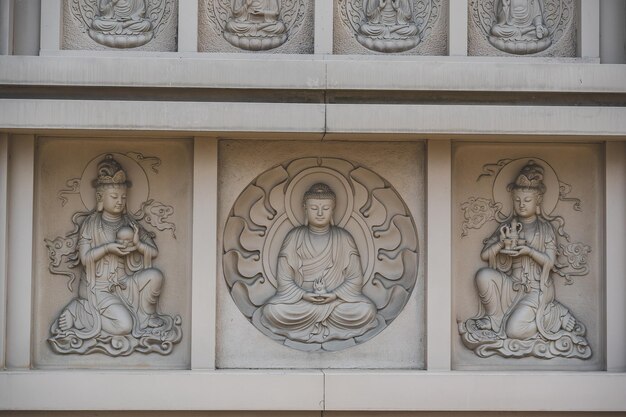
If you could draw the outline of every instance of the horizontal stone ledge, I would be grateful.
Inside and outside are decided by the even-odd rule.
[[[24,100],[0,99],[0,128],[13,129],[88,130],[125,131],[145,131],[200,132],[212,132],[215,136],[222,132],[253,132],[257,134],[265,132],[275,133],[292,132],[308,134],[313,133],[319,139],[324,130],[325,121],[324,104],[213,103],[113,101],[97,100]]]
[[[517,59],[474,57],[419,57],[300,55],[251,54],[156,54],[108,53],[70,54],[62,52],[58,55],[37,57],[11,56],[0,57],[0,84],[11,85],[116,86],[174,88],[289,89],[431,91],[558,92],[593,93],[626,93],[626,72],[623,65],[598,64],[580,59]]]
[[[588,372],[460,372],[342,370],[246,370],[188,371],[145,370],[139,371],[109,370],[27,370],[0,372],[0,409],[9,410],[284,410],[363,410],[416,411],[423,410],[446,411],[626,411],[626,397],[622,394],[626,383],[626,373]]]
[[[494,135],[593,136],[614,136],[623,138],[626,133],[626,108],[620,107],[506,106],[480,105],[366,105],[332,104],[326,106],[326,137],[338,134],[373,134],[391,133],[395,134]]]
[[[119,101],[152,101],[249,103],[356,104],[449,105],[504,105],[527,106],[573,106],[608,107],[626,107],[626,93],[591,92],[583,93],[570,92],[488,91],[378,90],[337,89],[333,90],[310,89],[242,88],[212,88],[156,87],[45,85],[5,85],[0,85],[0,99],[43,100],[96,100]]]
[[[626,397],[623,390],[626,385],[626,373],[542,372],[436,372],[359,372],[327,370],[325,374],[325,405],[327,410],[391,410],[476,411],[626,411]]]
[[[143,135],[148,132],[171,133],[176,136],[213,136],[229,138],[267,138],[275,135],[283,138],[329,140],[335,139],[354,140],[354,135],[386,137],[386,135],[407,136],[413,140],[439,135],[463,135],[530,136],[582,138],[623,138],[626,134],[626,108],[616,107],[507,106],[459,105],[367,105],[345,104],[240,103],[148,102],[92,100],[26,100],[0,99],[0,128],[9,131],[57,131],[130,132],[134,135]]]
[[[0,410],[198,410],[206,409],[217,410],[321,410],[323,406],[323,373],[319,371],[137,371],[105,371],[91,370],[63,371],[46,370],[46,371],[0,372]]]

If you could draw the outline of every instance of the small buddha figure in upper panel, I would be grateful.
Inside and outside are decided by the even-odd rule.
[[[545,50],[551,43],[548,30],[544,21],[544,0],[496,0],[495,4],[497,20],[491,29],[490,43],[501,50],[512,53],[535,53]]]
[[[151,42],[169,20],[171,16],[175,11],[175,0],[70,0],[69,8],[72,14],[78,21],[83,31],[87,33],[91,39],[102,46],[119,49],[134,48],[140,47]]]
[[[287,27],[280,17],[281,11],[281,0],[232,0],[231,7],[231,18],[226,24],[224,30],[224,38],[233,45],[240,48],[250,50],[266,50],[275,48],[283,44],[287,39]]]
[[[359,27],[357,36],[357,40],[367,48],[381,52],[397,52],[407,50],[416,46],[420,40],[418,33],[418,28],[414,21],[413,10],[413,6],[410,0],[363,0],[364,19]]]
[[[146,15],[146,5],[145,0],[100,0],[98,3],[98,12],[92,22],[89,30],[89,34],[93,39],[102,44],[115,47],[130,47],[142,45],[151,40],[153,36],[153,24]]]
[[[440,17],[446,14],[447,2],[440,0],[338,0],[336,6],[336,13],[343,25],[334,25],[337,32],[335,43],[335,53],[352,53],[362,51],[363,47],[370,51],[388,53],[439,54],[438,49],[446,47],[446,35],[441,33],[446,31],[445,20]],[[418,48],[426,38],[430,38],[427,46]]]
[[[492,55],[489,51],[490,46],[497,49],[498,54],[554,56],[575,56],[575,6],[573,0],[470,0],[469,55]]]

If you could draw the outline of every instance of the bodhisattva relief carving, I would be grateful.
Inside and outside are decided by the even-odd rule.
[[[559,181],[551,166],[538,158],[524,158],[515,160],[506,159],[484,167],[483,177],[493,177],[493,199],[473,197],[461,206],[465,215],[462,236],[466,235],[469,229],[479,229],[493,220],[500,223],[486,240],[480,255],[486,266],[477,271],[474,278],[479,302],[478,315],[458,324],[463,343],[480,357],[499,355],[505,357],[523,357],[530,356],[547,359],[558,357],[588,359],[592,353],[585,336],[585,325],[575,318],[575,312],[557,300],[555,277],[565,277],[565,284],[573,284],[573,278],[588,274],[587,255],[592,248],[580,242],[573,243],[564,229],[565,219],[552,213],[559,201],[574,202],[576,210],[580,210],[580,200],[566,197],[572,187]]]
[[[71,0],[70,9],[73,15],[78,21],[82,29],[96,42],[102,45],[113,48],[132,48],[142,46],[152,40],[171,16],[174,5],[173,0]]]
[[[365,47],[373,51],[389,53],[407,51],[417,46],[424,37],[428,35],[440,14],[441,0],[339,0],[339,10],[343,23],[353,31],[358,42]]]
[[[156,234],[145,229],[144,224],[153,226],[158,230],[168,230],[174,235],[175,225],[165,219],[173,213],[173,208],[147,198],[148,190],[147,177],[139,164],[130,156],[119,154],[106,154],[96,158],[87,165],[82,177],[69,180],[74,194],[79,194],[88,211],[75,213],[71,219],[75,228],[65,236],[44,240],[48,249],[50,273],[69,277],[68,289],[74,293],[73,285],[78,277],[78,294],[61,312],[50,328],[49,344],[55,352],[65,354],[86,354],[99,352],[114,356],[125,356],[135,352],[169,354],[182,337],[180,316],[173,317],[159,312],[158,303],[165,277],[162,271],[152,264],[159,251],[154,241]],[[128,200],[141,207],[134,213],[128,211]],[[65,199],[69,190],[61,190],[58,198]],[[138,189],[134,197],[132,179]],[[129,169],[134,175],[134,179],[128,176]]]
[[[255,51],[263,51],[273,49],[282,45],[299,30],[304,18],[305,10],[304,0],[214,0],[208,6],[208,13],[209,19],[215,31],[222,35],[231,45],[244,50]]]
[[[557,41],[563,34],[567,27],[573,23],[574,11],[574,0],[472,0],[470,5],[472,18],[492,46],[504,52],[519,55],[535,54],[545,50]]]
[[[367,341],[385,328],[401,311],[408,300],[417,279],[417,234],[411,215],[401,198],[391,186],[373,171],[344,160],[329,158],[303,158],[275,167],[257,177],[241,194],[236,201],[225,226],[223,265],[225,277],[233,299],[243,314],[262,332],[273,339],[293,348],[306,351],[335,351]]]

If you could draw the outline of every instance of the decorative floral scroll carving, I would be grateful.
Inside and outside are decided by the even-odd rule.
[[[295,35],[300,29],[304,20],[306,5],[304,0],[214,0],[209,2],[207,10],[209,21],[214,30],[232,45],[238,48],[251,51],[261,51],[273,49],[282,45]]]
[[[567,28],[574,23],[574,0],[470,0],[470,15],[472,20],[492,46],[504,52],[519,55],[534,54],[545,50],[558,41],[563,35]]]
[[[462,224],[462,231],[461,236],[463,237],[467,236],[469,229],[479,229],[486,223],[492,220],[496,220],[496,217],[502,208],[502,203],[496,203],[488,199],[477,197],[470,197],[469,200],[461,204],[461,208],[464,213],[464,221]]]
[[[441,0],[338,0],[338,8],[342,22],[348,29],[354,33],[358,42],[365,47],[374,51],[388,53],[407,51],[415,47],[430,34],[441,13]]]
[[[497,355],[505,357],[520,357],[531,356],[547,359],[558,357],[588,359],[592,352],[585,337],[586,327],[574,317],[574,313],[556,299],[553,278],[554,274],[564,277],[566,284],[573,284],[573,277],[588,275],[587,256],[592,247],[579,242],[571,243],[569,235],[564,230],[565,220],[560,216],[552,214],[559,201],[563,201],[563,193],[571,192],[571,186],[560,181],[551,166],[540,158],[522,158],[518,159],[507,159],[483,166],[483,174],[478,178],[493,177],[493,200],[474,196],[461,205],[466,221],[461,225],[463,237],[469,228],[478,229],[491,220],[496,220],[499,224],[485,243],[480,257],[489,264],[476,272],[475,281],[480,301],[478,315],[459,323],[459,331],[463,343],[480,357]]]
[[[156,174],[158,174],[158,169],[162,163],[160,158],[152,156],[145,156],[141,153],[137,152],[129,152],[125,154],[134,159],[141,165],[145,163],[150,165],[150,169]]]
[[[72,194],[76,195],[80,193],[80,178],[73,178],[66,181],[66,188],[60,190],[57,194],[57,198],[61,201],[61,205],[64,206],[68,201],[67,195],[72,195]]]
[[[98,352],[113,356],[126,356],[134,352],[168,354],[182,338],[181,317],[160,313],[157,306],[164,277],[163,273],[151,264],[159,251],[154,241],[156,234],[145,229],[142,221],[161,230],[170,230],[174,236],[175,224],[165,221],[173,212],[173,208],[147,198],[149,191],[147,176],[139,164],[129,157],[121,154],[107,154],[98,156],[88,163],[81,178],[66,182],[75,185],[87,210],[75,213],[72,217],[73,230],[66,235],[44,240],[49,254],[49,272],[68,277],[68,290],[73,293],[75,279],[80,278],[78,295],[65,306],[51,327],[48,341],[55,352],[63,354],[88,354]],[[140,208],[132,216],[127,209],[132,210],[137,204]]]
[[[71,0],[70,7],[72,14],[76,19],[83,30],[97,43],[113,48],[132,48],[141,46],[147,43],[160,33],[165,23],[170,19],[175,5],[173,0]]]
[[[133,214],[137,220],[143,220],[160,231],[170,230],[173,238],[176,238],[175,232],[177,227],[174,223],[166,221],[174,212],[174,207],[150,199],[142,203],[141,209]]]
[[[348,161],[331,158],[302,158],[277,166],[259,175],[238,197],[229,215],[224,232],[223,263],[224,276],[234,302],[245,316],[265,335],[287,346],[304,351],[334,351],[356,345],[372,338],[386,327],[401,311],[409,298],[417,279],[418,253],[416,228],[407,207],[392,186],[371,170]]]

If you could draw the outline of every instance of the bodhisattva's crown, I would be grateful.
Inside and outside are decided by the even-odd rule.
[[[130,188],[131,184],[127,179],[126,174],[121,165],[115,160],[111,154],[107,154],[102,161],[98,164],[97,171],[97,177],[93,182],[94,187],[105,185],[125,185]]]
[[[304,204],[309,199],[330,199],[334,201],[336,200],[336,196],[332,189],[326,184],[322,183],[313,184],[304,194],[303,199]]]
[[[538,191],[543,194],[546,190],[546,186],[543,182],[544,176],[544,168],[537,164],[531,159],[520,171],[514,183],[509,184],[507,188],[510,191],[517,189],[533,189]]]

